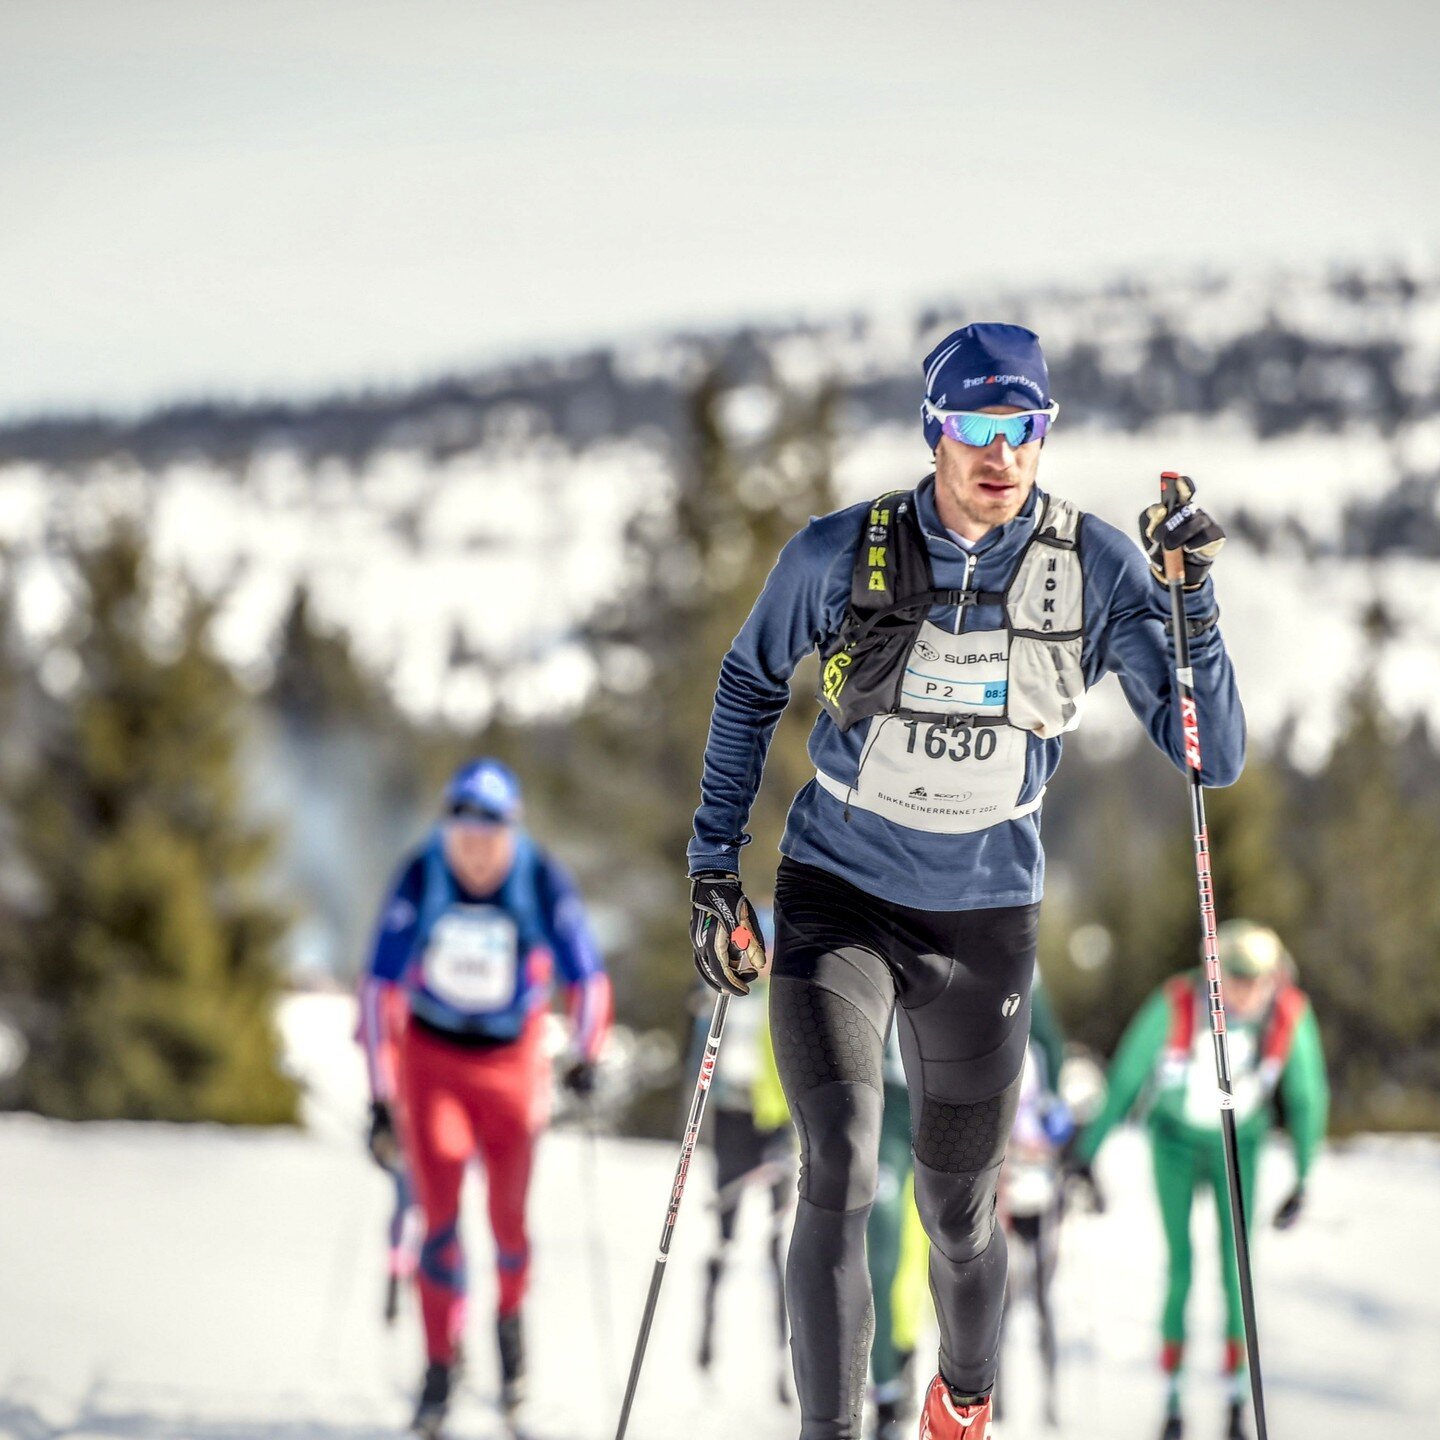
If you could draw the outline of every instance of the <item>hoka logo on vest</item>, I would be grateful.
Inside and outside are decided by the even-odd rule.
[[[868,590],[874,592],[887,592],[888,586],[884,572],[887,568],[887,545],[890,521],[890,509],[877,506],[871,509],[868,532],[869,542],[867,562],[869,569]]]

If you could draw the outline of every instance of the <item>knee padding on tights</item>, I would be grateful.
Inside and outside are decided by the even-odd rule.
[[[984,1252],[992,1238],[999,1171],[1018,1104],[1019,1080],[999,1095],[970,1104],[924,1099],[915,1139],[915,1190],[917,1207],[926,1230],[936,1248],[952,1263],[962,1264]]]
[[[926,1096],[923,1100],[914,1137],[914,1151],[917,1160],[939,1172],[953,1174],[969,1173],[998,1165],[1003,1158],[1018,1106],[1019,1080],[997,1095],[971,1103],[946,1102]]]
[[[818,1208],[846,1213],[873,1204],[878,1176],[878,1151],[882,1109],[881,1093],[866,1083],[835,1083],[822,1084],[805,1092],[794,1104],[793,1113],[801,1143],[800,1195]]]
[[[829,1081],[868,1083],[881,1090],[886,1015],[876,1019],[846,996],[813,981],[801,981],[777,976],[771,983],[770,1026],[777,1069],[787,1098],[793,1103],[810,1088]],[[863,995],[867,987],[858,975],[853,982]]]
[[[466,1290],[466,1267],[458,1233],[458,1222],[454,1222],[428,1234],[421,1248],[418,1265],[421,1276],[439,1286],[461,1293]]]

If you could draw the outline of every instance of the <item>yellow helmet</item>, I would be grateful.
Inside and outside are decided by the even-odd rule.
[[[1225,972],[1240,978],[1259,978],[1274,975],[1289,967],[1291,959],[1274,929],[1245,920],[1230,920],[1221,924],[1217,931],[1217,948],[1221,967]]]

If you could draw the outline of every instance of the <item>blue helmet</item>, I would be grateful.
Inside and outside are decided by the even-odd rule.
[[[447,811],[452,814],[466,814],[500,823],[508,823],[518,818],[522,808],[521,788],[517,779],[507,767],[494,758],[482,757],[467,762],[456,771],[446,787],[445,802]]]

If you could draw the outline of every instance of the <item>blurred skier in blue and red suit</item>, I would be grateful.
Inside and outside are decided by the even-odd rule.
[[[526,1199],[536,1138],[550,1117],[551,1067],[544,1045],[545,1015],[556,979],[564,989],[571,1036],[563,1083],[579,1095],[589,1094],[611,1017],[611,988],[573,880],[521,827],[521,791],[513,773],[492,758],[463,765],[447,786],[443,819],[402,865],[383,910],[360,998],[360,1034],[367,1053],[372,1094],[370,1152],[389,1170],[402,1147],[425,1218],[418,1277],[428,1363],[415,1423],[421,1433],[437,1433],[453,1391],[465,1318],[465,1264],[457,1224],[465,1166],[477,1157],[485,1170],[498,1276],[497,1332],[505,1409],[518,1406],[523,1390],[524,1364],[521,1318],[531,1253],[526,1224]]]

